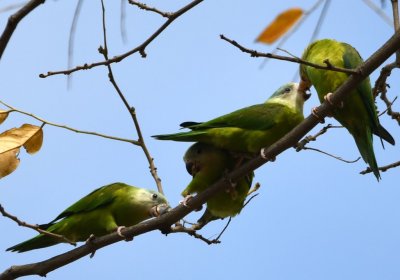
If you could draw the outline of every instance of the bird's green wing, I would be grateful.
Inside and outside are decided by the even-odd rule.
[[[276,117],[282,114],[282,110],[285,109],[283,105],[277,103],[273,103],[269,104],[267,103],[265,104],[259,104],[244,108],[225,115],[221,116],[209,121],[201,123],[197,123],[191,122],[182,123],[181,126],[187,128],[194,130],[202,130],[211,128],[234,127],[245,129],[258,130],[266,130],[272,127],[276,124]]]
[[[357,86],[357,91],[366,109],[374,128],[378,128],[378,121],[373,97],[370,83],[369,78],[368,77]],[[346,43],[342,43],[345,49],[343,56],[344,67],[348,69],[355,69],[364,62],[357,50]]]
[[[92,210],[109,205],[114,200],[116,195],[115,192],[118,190],[126,187],[126,185],[121,183],[114,183],[114,184],[101,187],[93,191],[72,205],[66,209],[53,220],[48,224],[51,224],[60,219],[79,213],[92,211]]]

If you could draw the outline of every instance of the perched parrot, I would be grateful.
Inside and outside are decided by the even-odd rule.
[[[342,105],[334,108],[332,113],[334,118],[338,120],[352,135],[363,159],[370,167],[379,182],[380,175],[373,148],[373,133],[394,146],[395,141],[388,131],[380,125],[375,106],[371,88],[370,79],[366,78],[350,93],[344,99]],[[314,42],[307,47],[302,55],[302,59],[314,63],[323,65],[326,59],[334,66],[343,68],[352,69],[357,68],[363,61],[356,49],[349,44],[340,42],[330,39],[322,39]],[[301,64],[300,69],[301,80],[300,89],[308,89],[312,84],[317,92],[321,103],[327,98],[329,102],[329,94],[333,92],[347,80],[350,74],[345,73],[318,69]]]
[[[75,203],[65,210],[51,222],[40,226],[43,229],[56,234],[61,235],[74,242],[87,240],[92,234],[97,237],[107,234],[125,227],[131,226],[149,218],[163,214],[169,207],[166,198],[161,194],[157,192],[132,186],[122,183],[114,183],[97,189]],[[51,237],[48,235],[40,234],[35,237],[24,242],[18,244],[7,249],[7,251],[22,252],[47,247],[62,242],[60,239]]]
[[[251,153],[253,154],[258,152],[263,148],[271,145],[287,133],[304,119],[303,112],[303,103],[311,96],[303,91],[299,91],[299,85],[296,83],[288,83],[279,88],[265,103],[255,105],[238,110],[203,123],[189,122],[182,123],[181,127],[190,129],[190,131],[173,134],[161,135],[152,136],[157,139],[190,142],[201,142],[211,144],[219,148],[237,152]]]
[[[228,151],[220,149],[212,145],[198,142],[189,147],[184,156],[184,160],[188,173],[192,175],[193,179],[183,191],[182,196],[186,197],[192,194],[201,192],[223,177],[226,173],[233,170],[238,165],[240,158],[234,158]],[[199,220],[195,228],[199,229],[212,220],[223,218],[230,216],[232,217],[240,213],[250,188],[255,173],[251,172],[244,177],[232,183],[230,187],[218,193],[207,201],[207,207],[204,214]]]

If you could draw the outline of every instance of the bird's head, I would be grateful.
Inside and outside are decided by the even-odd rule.
[[[289,107],[298,109],[302,111],[303,106],[304,102],[310,98],[311,94],[310,94],[305,90],[300,88],[299,84],[291,82],[286,84],[282,86],[276,91],[274,93],[268,100],[267,102],[274,102],[283,104]]]
[[[225,161],[229,160],[227,152],[209,144],[203,143],[198,142],[189,147],[184,156],[183,159],[184,160],[187,172],[194,177],[199,172],[205,169],[210,168],[216,168],[216,166],[225,166]]]
[[[145,209],[149,209],[149,214],[153,217],[157,217],[163,214],[169,210],[170,208],[169,204],[165,196],[162,194],[158,192],[151,190],[143,189],[139,189],[135,196],[135,199],[138,205],[141,205],[145,207]]]

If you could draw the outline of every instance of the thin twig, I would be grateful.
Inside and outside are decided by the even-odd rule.
[[[385,172],[390,169],[393,168],[400,166],[400,161],[396,162],[395,162],[391,164],[384,166],[378,168],[380,171]],[[360,172],[360,174],[364,175],[365,174],[371,173],[373,171],[369,168],[371,167],[367,167],[366,169]]]
[[[158,191],[163,194],[164,194],[161,182],[161,180],[158,175],[156,166],[155,166],[153,157],[150,154],[145,143],[141,130],[134,107],[130,106],[126,98],[119,87],[116,81],[112,70],[111,65],[107,65],[108,72],[108,76],[110,81],[129,113],[133,121],[136,131],[138,135],[138,141],[139,145],[142,149],[149,163],[150,172],[156,183]],[[108,60],[108,52],[107,39],[105,17],[105,9],[103,0],[101,0],[102,8],[102,14],[104,47],[99,47],[99,52],[104,56],[105,60]]]
[[[388,115],[393,119],[397,121],[400,126],[400,112],[396,112],[392,110],[392,102],[388,99],[387,94],[387,86],[388,88],[387,80],[394,68],[399,68],[399,65],[395,62],[387,64],[381,70],[380,76],[378,78],[375,83],[375,86],[373,90],[373,94],[375,97],[380,94],[380,98],[382,99],[385,104],[387,108],[386,110]]]
[[[396,96],[391,102],[388,100],[386,100],[390,102],[387,104],[387,108],[378,115],[378,117],[380,117],[389,111],[389,108],[391,108],[396,100],[397,100],[398,96]]]
[[[334,128],[343,128],[343,126],[334,126],[330,124],[329,124],[324,127],[317,133],[314,135],[309,135],[305,137],[300,141],[299,141],[295,147],[296,151],[298,152],[302,150],[309,150],[316,151],[336,159],[347,163],[354,163],[361,159],[360,158],[359,156],[356,160],[346,160],[338,156],[336,156],[316,148],[307,147],[306,144],[310,143],[312,141],[316,141],[318,137],[326,133],[329,129]]]
[[[7,212],[1,204],[0,205],[0,212],[3,216],[12,220],[18,224],[20,226],[21,226],[32,229],[36,231],[41,234],[56,238],[62,241],[70,244],[74,246],[76,246],[76,242],[74,242],[65,237],[65,236],[57,234],[41,229],[39,225],[33,225],[26,222],[22,221],[17,217]]]
[[[241,45],[235,41],[228,38],[222,34],[220,36],[221,39],[226,41],[236,47],[243,52],[246,53],[250,54],[251,57],[266,57],[275,59],[280,60],[288,61],[313,67],[319,69],[327,70],[346,73],[349,74],[360,74],[359,70],[353,69],[348,69],[334,66],[326,63],[328,65],[324,65],[312,63],[301,59],[297,57],[290,57],[277,55],[270,53],[259,52],[259,51],[249,49]]]
[[[230,224],[232,220],[232,216],[231,218],[230,216],[227,223],[218,236],[214,239],[216,243],[217,242],[220,243],[220,241],[219,240]]]
[[[15,13],[9,17],[7,24],[0,38],[0,60],[8,43],[19,22],[32,11],[36,8],[41,4],[42,4],[46,1],[44,0],[32,0],[28,2],[28,3]]]
[[[58,71],[50,71],[45,74],[40,74],[39,77],[44,78],[55,75],[61,75],[59,74],[69,75],[74,72],[81,70],[87,70],[96,67],[101,66],[105,66],[109,65],[113,63],[117,63],[121,61],[131,55],[135,53],[139,52],[142,57],[146,57],[145,51],[146,47],[166,29],[172,22],[185,13],[200,3],[205,0],[195,0],[190,3],[179,10],[173,13],[169,16],[167,21],[162,25],[147,39],[143,43],[131,50],[123,54],[119,55],[107,60],[93,63],[90,64],[86,63],[84,65],[75,67],[71,69]]]
[[[96,132],[86,131],[80,130],[63,125],[51,122],[48,121],[31,113],[26,112],[18,109],[0,100],[0,103],[10,109],[9,113],[13,112],[17,112],[31,117],[45,124],[56,127],[65,129],[76,133],[92,135],[100,137],[129,143],[140,146],[141,145],[138,141],[112,136],[107,135],[98,133]]]
[[[331,128],[344,128],[341,126],[334,126],[330,124],[329,124],[324,127],[317,133],[314,135],[309,135],[300,141],[299,141],[295,147],[297,152],[302,151],[300,150],[304,149],[305,145],[311,142],[312,141],[316,141],[316,139],[320,136],[324,134]]]
[[[175,224],[175,226],[171,228],[171,232],[169,233],[186,233],[193,237],[202,241],[203,241],[209,245],[222,243],[217,239],[219,238],[210,240],[204,237],[200,234],[197,233],[196,230],[189,228],[187,228],[179,224]]]
[[[129,3],[133,5],[135,5],[141,9],[148,11],[150,11],[158,14],[166,18],[170,18],[173,14],[174,13],[160,11],[159,9],[152,7],[147,6],[146,4],[131,0],[129,0]]]
[[[336,156],[326,152],[319,149],[314,148],[305,146],[305,147],[301,148],[304,150],[310,150],[318,152],[324,154],[328,156],[336,159],[346,163],[354,163],[360,160],[362,158],[358,157],[357,159],[353,160],[346,160],[338,156]]]

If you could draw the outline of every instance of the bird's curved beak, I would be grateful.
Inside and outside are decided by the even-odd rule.
[[[188,173],[193,176],[193,174],[194,162],[190,161],[186,162],[185,161],[185,166]]]
[[[311,92],[310,94],[309,90],[305,90],[307,91],[302,91],[303,93],[303,97],[305,101],[309,99],[311,96]]]
[[[186,162],[185,163],[186,169],[189,174],[194,177],[199,171],[200,169],[198,162],[194,161],[188,161]]]
[[[310,83],[302,79],[301,80],[299,84],[298,89],[298,90],[303,93],[303,97],[305,101],[309,99],[311,95],[311,93],[309,92],[311,85]]]
[[[158,217],[168,212],[171,208],[168,204],[162,203],[164,204],[161,204],[154,206],[150,209],[150,215],[153,217]]]

